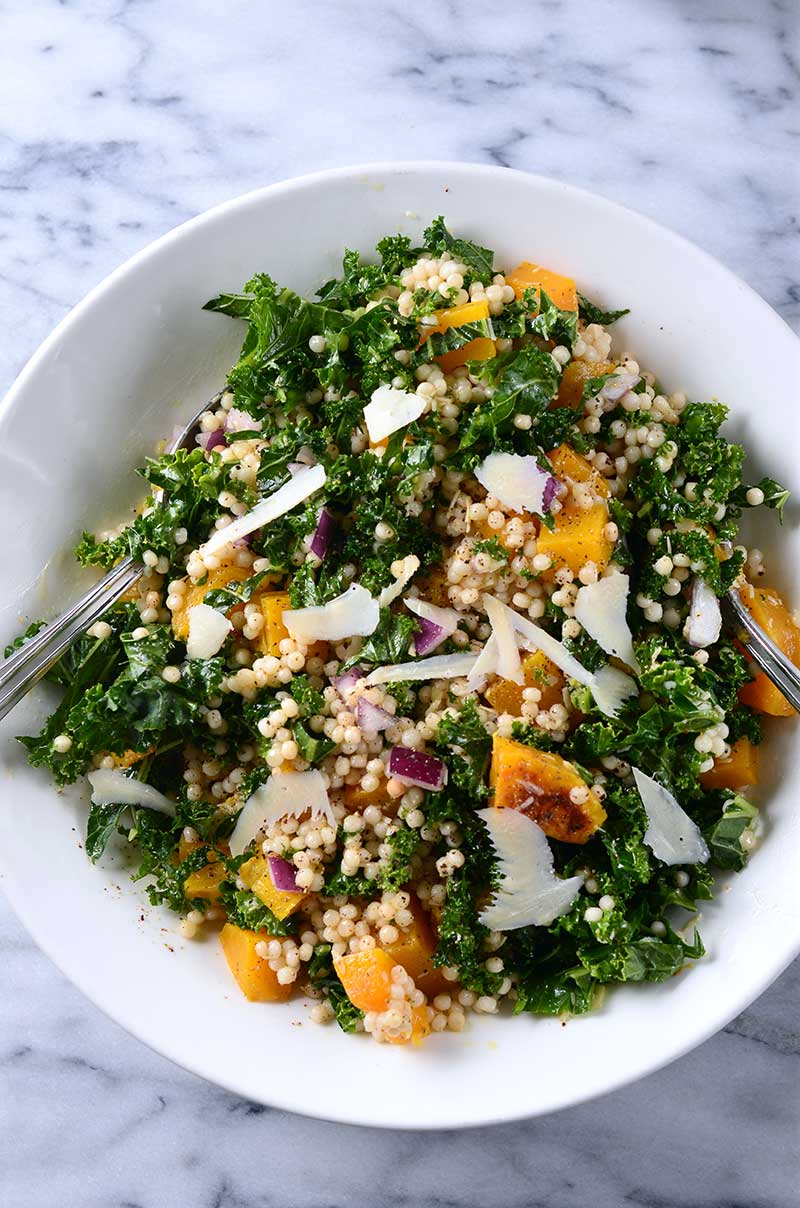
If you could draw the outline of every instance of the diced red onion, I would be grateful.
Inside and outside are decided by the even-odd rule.
[[[396,746],[391,749],[388,768],[390,775],[402,783],[432,791],[440,791],[447,781],[447,769],[445,763],[437,757],[409,748]]]
[[[606,401],[616,402],[626,393],[637,385],[640,380],[640,375],[631,373],[623,373],[610,376],[599,392]]]
[[[319,515],[317,525],[310,546],[311,552],[320,559],[324,559],[336,526],[335,518],[324,506]]]
[[[332,677],[331,682],[341,697],[353,688],[360,680],[364,678],[365,673],[361,668],[354,666],[344,673]]]
[[[296,868],[290,863],[281,857],[269,855],[268,862],[270,877],[275,888],[283,892],[298,892],[298,887],[296,881]]]
[[[357,701],[356,708],[356,719],[358,727],[365,733],[372,735],[384,730],[395,723],[396,719],[391,713],[367,700],[365,696],[360,696]]]
[[[545,512],[550,510],[552,502],[557,496],[560,485],[560,481],[551,475],[544,487],[542,499],[543,507]]]
[[[243,431],[260,430],[262,426],[262,421],[256,419],[248,413],[238,408],[231,408],[227,413],[225,425],[227,431],[236,432]]]
[[[427,655],[443,642],[448,635],[447,630],[434,622],[424,618],[418,618],[420,627],[414,638],[414,650],[417,656]]]
[[[704,648],[713,644],[719,639],[722,623],[721,611],[717,596],[704,580],[699,576],[695,576],[693,583],[688,617],[685,632],[688,643],[697,648]]]
[[[196,437],[198,445],[208,452],[212,451],[213,449],[226,444],[226,440],[224,426],[211,432],[202,432]]]

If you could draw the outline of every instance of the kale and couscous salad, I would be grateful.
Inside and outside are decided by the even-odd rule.
[[[611,325],[627,311],[604,311],[577,291],[575,281],[529,262],[499,273],[490,250],[452,234],[438,217],[417,248],[404,235],[383,239],[374,264],[347,250],[341,274],[307,301],[262,273],[206,308],[245,324],[241,357],[201,421],[196,448],[156,456],[140,471],[154,493],[123,527],[80,540],[78,560],[107,569],[128,553],[146,568],[137,585],[76,643],[49,674],[64,696],[40,733],[20,740],[61,786],[89,773],[86,854],[96,862],[110,842],[128,844],[152,902],[177,911],[186,938],[216,931],[232,975],[247,998],[261,1003],[308,995],[311,1018],[395,1044],[465,1027],[470,1013],[583,1014],[616,983],[666,980],[705,951],[690,916],[714,891],[714,869],[741,869],[759,836],[758,810],[745,793],[756,782],[763,715],[788,716],[792,707],[722,631],[719,597],[735,584],[755,617],[794,661],[800,661],[800,631],[774,589],[764,586],[761,554],[736,543],[742,509],[766,505],[781,514],[788,493],[775,481],[743,482],[744,449],[719,435],[726,408],[667,392],[629,353],[612,347]]]

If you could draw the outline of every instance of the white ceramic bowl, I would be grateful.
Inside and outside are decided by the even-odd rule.
[[[0,412],[0,459],[6,556],[0,595],[0,637],[10,639],[22,618],[51,614],[70,599],[79,581],[69,553],[82,527],[100,528],[141,494],[133,470],[158,439],[218,388],[238,349],[240,326],[200,309],[219,290],[236,290],[257,269],[308,292],[336,272],[345,246],[369,252],[380,236],[400,229],[418,238],[429,218],[443,212],[451,228],[496,249],[499,266],[530,258],[571,274],[589,296],[611,306],[631,306],[632,314],[615,328],[615,347],[629,349],[669,387],[731,404],[731,431],[746,440],[754,476],[766,471],[797,489],[799,349],[792,332],[756,294],[701,251],[637,214],[553,181],[486,166],[426,163],[345,168],[269,187],[218,207],[166,235],[111,275],[61,323],[23,371]],[[765,802],[766,838],[750,864],[702,913],[708,957],[665,985],[618,988],[596,1014],[568,1022],[534,1018],[472,1018],[465,1034],[432,1037],[419,1051],[380,1046],[308,1023],[306,1004],[250,1005],[232,982],[216,942],[182,941],[171,914],[152,909],[121,868],[91,868],[81,847],[87,796],[81,787],[57,794],[45,774],[29,769],[11,734],[28,732],[45,711],[44,689],[4,723],[0,745],[0,854],[5,892],[39,945],[97,1005],[144,1042],[192,1071],[254,1100],[324,1118],[403,1128],[460,1127],[545,1113],[610,1090],[661,1066],[706,1039],[757,996],[800,949],[797,879],[800,838],[798,730],[790,721],[773,726],[759,796]],[[800,603],[800,549],[796,535],[768,517],[758,535],[774,581]]]

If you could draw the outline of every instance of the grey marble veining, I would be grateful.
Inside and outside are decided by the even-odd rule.
[[[5,387],[56,321],[102,276],[154,237],[213,203],[258,185],[320,167],[385,158],[479,159],[557,176],[639,209],[699,243],[745,278],[792,323],[800,321],[800,271],[797,240],[798,10],[793,0],[510,0],[496,8],[469,0],[259,4],[244,0],[202,6],[194,0],[6,0],[0,46],[0,383]],[[180,1071],[130,1038],[87,1003],[35,949],[5,905],[0,904],[0,1201],[7,1208],[162,1208],[190,1204],[198,1208],[336,1208],[354,1205],[480,1208],[794,1208],[798,1203],[800,1119],[800,968],[796,965],[724,1032],[665,1071],[602,1100],[533,1122],[465,1133],[396,1135],[316,1123],[253,1106]]]

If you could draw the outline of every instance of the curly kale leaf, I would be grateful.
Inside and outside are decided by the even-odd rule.
[[[331,944],[316,945],[308,969],[309,980],[312,986],[324,994],[334,1011],[337,1022],[343,1031],[350,1033],[355,1032],[358,1021],[363,1019],[363,1012],[352,1004],[333,966]]]
[[[447,252],[470,269],[469,275],[472,280],[481,281],[486,285],[490,282],[493,272],[494,252],[466,239],[454,237],[447,229],[443,216],[439,215],[424,232],[425,249],[439,253]]]
[[[579,304],[579,315],[588,325],[593,323],[608,326],[631,312],[628,308],[624,309],[607,311],[597,306],[579,292],[578,296]]]
[[[381,869],[378,879],[379,887],[383,890],[397,891],[411,879],[411,863],[421,841],[420,832],[404,824],[395,831],[388,835],[385,841],[391,850],[386,863]]]
[[[493,384],[493,397],[487,402],[479,405],[471,414],[461,435],[459,450],[469,449],[479,442],[493,443],[498,436],[510,432],[516,414],[525,414],[532,418],[534,427],[545,413],[558,388],[560,371],[549,354],[533,345],[516,352],[503,353],[483,367],[484,378]]]
[[[220,897],[226,909],[228,921],[245,930],[262,931],[269,936],[278,937],[288,936],[295,933],[297,928],[297,920],[290,916],[282,921],[249,890],[237,890],[235,882],[226,879],[220,883]]]

